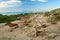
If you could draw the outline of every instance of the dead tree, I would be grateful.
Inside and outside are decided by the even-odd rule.
[[[33,27],[35,30],[34,29],[35,33],[35,37],[36,37],[39,35],[37,34],[42,32],[43,31],[39,31],[38,28],[41,29],[48,27],[45,25],[47,24],[43,24],[42,20],[37,17],[38,15],[33,18],[33,22],[35,22],[33,25]]]

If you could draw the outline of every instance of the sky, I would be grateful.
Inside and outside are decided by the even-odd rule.
[[[51,10],[56,8],[60,8],[60,0],[0,0],[0,12],[35,12],[46,11]]]

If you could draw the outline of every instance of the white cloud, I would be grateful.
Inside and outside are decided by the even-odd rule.
[[[47,0],[39,0],[37,1],[43,2],[47,2]]]
[[[6,1],[0,2],[0,7],[8,7],[17,6],[21,4],[21,1],[17,0],[9,0],[11,1]]]
[[[11,0],[11,2],[20,2],[22,1],[16,0]]]
[[[43,2],[47,2],[47,0],[30,0],[32,1],[36,1]]]

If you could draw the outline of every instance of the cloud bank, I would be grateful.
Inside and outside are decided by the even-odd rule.
[[[0,2],[0,7],[11,7],[18,6],[22,4],[22,0],[7,0],[9,1],[4,1]],[[47,2],[47,0],[29,0],[31,1],[36,1],[43,2]],[[27,1],[28,1],[28,0],[27,0]]]
[[[8,7],[17,6],[21,4],[21,1],[17,0],[8,0],[10,1],[6,1],[0,2],[0,7]]]

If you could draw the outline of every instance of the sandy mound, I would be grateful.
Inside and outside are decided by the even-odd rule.
[[[0,24],[0,40],[60,40],[60,31],[59,30],[60,30],[60,24],[59,24],[59,21],[58,24],[50,24],[45,21],[47,20],[48,17],[44,17],[40,15],[31,15],[30,17],[27,18],[27,17],[21,17],[20,20],[16,20],[16,21],[11,22],[11,24],[8,25],[6,25],[6,23]],[[13,25],[13,27],[10,27],[10,25]],[[17,25],[13,25],[13,24],[17,24]],[[11,30],[13,30],[11,31]],[[18,25],[18,26],[17,26]]]

